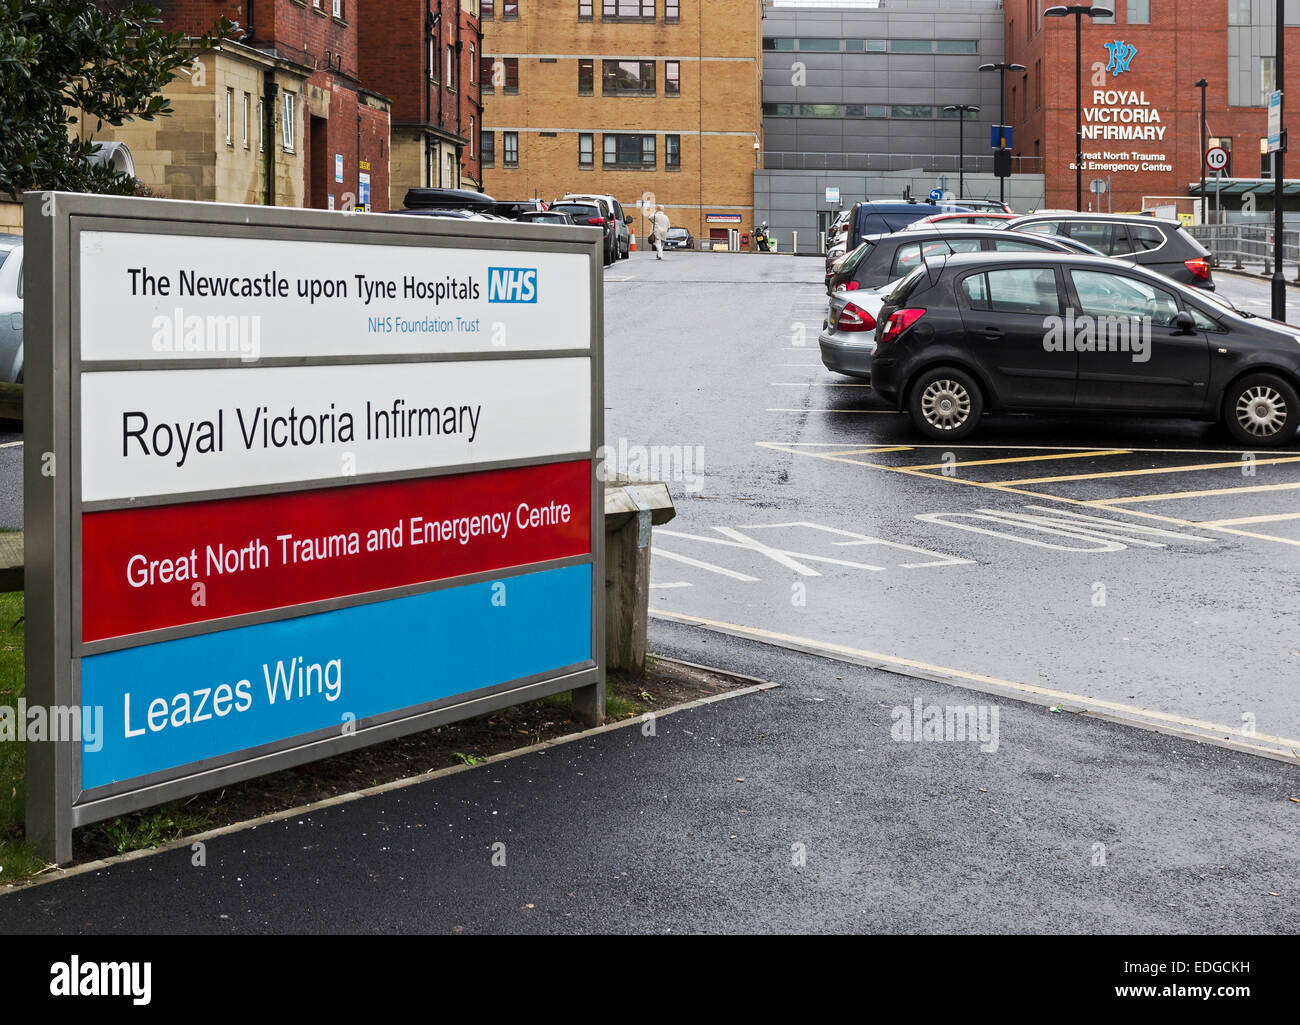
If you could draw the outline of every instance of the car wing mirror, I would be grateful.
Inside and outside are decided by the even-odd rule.
[[[1170,325],[1179,333],[1194,333],[1196,328],[1195,320],[1191,313],[1184,310],[1180,310],[1174,316]]]

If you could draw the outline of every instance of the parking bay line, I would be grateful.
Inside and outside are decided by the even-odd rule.
[[[775,387],[791,387],[802,388],[823,387],[854,388],[870,388],[871,384],[863,383],[819,382],[814,381],[812,382],[779,382],[771,383],[770,386]]]
[[[802,408],[768,408],[767,412],[795,413],[866,414],[889,415],[900,415],[898,411],[893,410],[859,409]]]
[[[1271,485],[1259,485],[1189,491],[1157,493],[1106,499],[1089,500],[1082,504],[1093,506],[1103,506],[1119,504],[1129,504],[1175,500],[1183,498],[1193,498],[1299,489],[1300,482],[1288,482]]]
[[[1212,521],[1204,521],[1198,524],[1199,526],[1212,527],[1237,526],[1288,521],[1300,519],[1300,512],[1294,513],[1254,516]]]
[[[1219,469],[1241,468],[1246,465],[1254,466],[1293,463],[1300,462],[1300,455],[1265,459],[1256,459],[1249,464],[1238,461],[1135,469],[1013,480],[1002,482],[1008,485],[1014,486],[1155,475],[1170,473],[1197,472]]]
[[[648,610],[653,618],[694,626],[826,658],[985,693],[998,694],[1041,705],[1068,703],[1079,708],[1070,710],[1132,726],[1178,736],[1295,764],[1300,757],[1300,741],[1264,734],[1245,734],[1233,727],[1032,684],[1023,683],[808,638],[659,609]]]

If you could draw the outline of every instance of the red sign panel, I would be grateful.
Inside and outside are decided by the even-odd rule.
[[[591,551],[590,462],[574,462],[302,492],[90,513],[82,516],[82,640],[95,640],[585,554]]]

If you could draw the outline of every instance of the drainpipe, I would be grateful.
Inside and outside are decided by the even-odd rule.
[[[265,205],[275,206],[275,136],[274,132],[276,95],[278,90],[273,69],[264,69],[264,80],[263,101],[265,106],[263,131],[266,142],[266,176]]]

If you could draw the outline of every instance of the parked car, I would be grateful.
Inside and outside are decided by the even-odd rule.
[[[858,272],[870,274],[869,265],[878,259],[877,250],[893,254],[884,258],[885,273],[898,275],[874,287],[862,287],[852,274],[835,285],[830,295],[828,312],[819,337],[819,347],[823,364],[830,371],[870,380],[877,319],[887,298],[907,275],[925,263],[942,265],[941,261],[956,253],[1047,252],[1070,253],[1073,244],[1058,238],[1017,238],[997,229],[937,229],[927,233],[902,232],[863,241],[864,256]]]
[[[828,292],[890,288],[926,258],[963,252],[1071,251],[1082,244],[1054,236],[1014,235],[997,228],[931,226],[913,226],[904,231],[866,237],[851,257],[839,263],[828,282]],[[1093,255],[1100,254],[1083,246],[1083,251]]]
[[[612,211],[603,200],[596,198],[579,200],[559,200],[552,204],[549,210],[569,214],[578,225],[602,227],[605,235],[604,252],[604,265],[609,266],[615,262],[617,250],[615,228]]]
[[[610,263],[618,259],[627,259],[630,253],[630,228],[632,217],[626,214],[619,201],[613,195],[579,194],[568,193],[564,196],[562,201],[596,199],[604,203],[611,212],[614,228],[613,254]]]
[[[960,205],[976,212],[994,212],[1010,214],[1015,214],[1008,204],[1000,200],[963,198],[955,201]]]
[[[497,212],[493,209],[498,206],[498,201],[492,196],[470,190],[429,187],[414,187],[409,189],[404,198],[403,205],[407,210],[435,209],[442,210],[460,209],[488,213]]]
[[[23,383],[24,302],[23,291],[23,241],[21,236],[0,234],[0,383]]]
[[[835,246],[845,241],[842,237],[847,234],[852,208],[838,212],[826,231],[824,242],[824,250],[828,253]]]
[[[1024,216],[1008,223],[1008,230],[1066,236],[1091,246],[1106,255],[1153,270],[1180,283],[1209,290],[1214,289],[1209,251],[1188,233],[1178,221],[1135,215],[1069,212],[1065,213],[1042,213]]]
[[[936,214],[958,212],[970,212],[961,206],[945,206],[897,201],[863,201],[855,204],[850,212],[847,250],[855,249],[866,236],[891,233],[902,229],[914,222]]]
[[[882,399],[909,413],[918,431],[930,439],[954,442],[972,433],[985,411],[1126,413],[1219,420],[1237,443],[1258,448],[1290,443],[1300,423],[1300,332],[1289,325],[1243,314],[1213,296],[1142,267],[1099,257],[1021,254],[1000,258],[985,254],[951,256],[941,268],[916,269],[888,297],[878,319],[871,383]]]
[[[695,249],[695,239],[685,227],[671,227],[667,233],[664,244],[665,249]]]
[[[1007,222],[1015,220],[1018,215],[999,211],[986,211],[970,213],[947,213],[934,215],[908,225],[906,230],[910,230],[930,224],[938,224],[953,227],[963,226],[996,227],[1005,227]]]
[[[515,219],[522,223],[532,223],[573,225],[577,223],[573,216],[566,212],[549,209],[545,211],[523,213]]]

